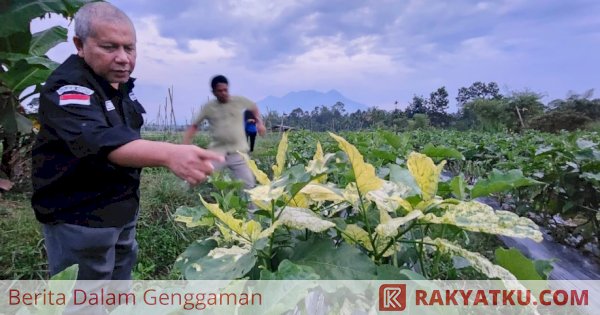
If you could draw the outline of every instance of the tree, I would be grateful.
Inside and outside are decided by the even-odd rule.
[[[507,99],[507,110],[511,111],[513,116],[512,121],[514,122],[510,128],[517,129],[528,128],[530,120],[544,113],[544,104],[540,100],[543,95],[528,91],[523,91],[521,92],[513,92]]]
[[[448,94],[444,86],[442,86],[435,91],[431,93],[428,102],[428,115],[432,125],[438,127],[447,126],[449,121],[449,116],[446,112],[449,103]]]
[[[500,93],[497,83],[493,82],[486,84],[478,81],[472,84],[469,88],[461,87],[456,98],[458,106],[461,107],[467,103],[473,100],[480,99],[500,99],[503,97]]]
[[[464,105],[464,109],[473,113],[477,117],[478,125],[482,129],[490,131],[498,131],[513,125],[514,119],[511,112],[508,108],[508,101],[501,99],[476,99]]]
[[[545,131],[554,132],[562,130],[574,130],[582,128],[587,124],[600,120],[600,99],[591,99],[593,95],[593,88],[583,93],[579,94],[573,92],[569,92],[566,99],[559,99],[551,101],[547,107],[547,112],[541,115],[536,117],[531,120],[531,127],[537,129]]]
[[[549,108],[552,110],[566,111],[570,111],[578,113],[592,120],[596,120],[600,119],[600,99],[592,99],[593,94],[594,90],[591,89],[581,94],[578,94],[571,91],[568,94],[566,100],[555,100],[549,103]]]
[[[72,18],[79,7],[94,0],[13,0],[8,2],[0,16],[0,82],[0,136],[3,149],[0,164],[0,171],[6,174],[8,178],[19,183],[29,174],[22,173],[22,166],[26,164],[27,149],[22,151],[19,147],[29,142],[23,140],[23,136],[32,133],[32,122],[25,117],[22,102],[29,97],[39,92],[41,85],[58,65],[47,57],[46,53],[57,44],[67,40],[67,29],[60,26],[55,26],[40,32],[32,34],[30,30],[30,24],[33,19],[42,18],[47,14],[54,13],[59,14],[67,18]],[[24,93],[29,87],[35,87],[32,92]]]
[[[427,114],[428,110],[428,107],[427,100],[425,100],[423,96],[420,96],[414,95],[412,100],[406,109],[406,113],[407,117],[411,118],[416,114]]]

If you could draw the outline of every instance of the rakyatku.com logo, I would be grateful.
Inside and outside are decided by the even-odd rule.
[[[428,290],[418,289],[414,290],[414,306],[532,306],[589,306],[589,291],[586,289],[572,290],[541,290],[536,296],[529,290],[525,289],[521,290],[509,289],[438,289]],[[384,284],[379,287],[379,311],[402,311],[406,309],[407,305],[407,284]]]
[[[403,311],[406,307],[406,284],[385,284],[380,286],[379,291],[379,311]]]

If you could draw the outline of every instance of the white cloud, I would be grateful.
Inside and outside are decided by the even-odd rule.
[[[305,38],[306,46],[311,48],[306,52],[299,55],[290,57],[288,62],[272,67],[278,77],[285,78],[300,89],[302,84],[315,85],[323,85],[333,87],[351,82],[362,82],[365,76],[378,75],[407,74],[410,69],[394,62],[392,56],[374,52],[373,50],[378,38],[366,36],[347,42],[335,37],[311,38]],[[339,82],[343,80],[345,83]]]
[[[256,20],[272,20],[281,14],[284,10],[293,8],[297,3],[299,1],[289,0],[268,1],[260,0],[235,0],[226,2],[230,7],[230,13],[234,16],[244,18],[248,18]]]
[[[171,67],[175,65],[181,65],[185,63],[202,63],[215,62],[234,57],[235,54],[233,45],[222,41],[213,40],[193,39],[188,41],[186,50],[181,49],[178,45],[175,39],[163,37],[160,33],[157,26],[158,17],[146,17],[136,21],[136,24],[138,43],[137,42],[138,55],[142,63],[153,63],[162,65],[165,67]]]

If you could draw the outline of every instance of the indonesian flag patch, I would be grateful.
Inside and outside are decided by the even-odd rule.
[[[70,104],[79,105],[90,105],[90,101],[91,97],[90,95],[80,94],[70,93],[66,93],[64,94],[59,96],[59,105],[62,106]]]
[[[59,105],[62,106],[71,104],[76,105],[90,105],[91,95],[95,92],[87,87],[76,85],[65,85],[58,89],[57,92],[59,95]]]

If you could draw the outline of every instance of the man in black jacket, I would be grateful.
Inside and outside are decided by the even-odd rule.
[[[76,15],[74,43],[78,53],[71,56],[51,74],[41,92],[39,114],[41,126],[33,151],[33,191],[32,203],[37,219],[42,223],[51,276],[73,264],[79,264],[79,279],[125,280],[131,278],[131,272],[136,260],[137,246],[135,239],[135,227],[139,205],[140,172],[143,166],[164,166],[192,185],[200,183],[213,171],[212,162],[223,162],[222,155],[191,145],[181,145],[143,140],[140,136],[144,110],[133,93],[134,81],[129,75],[134,69],[136,57],[136,34],[132,22],[122,11],[108,3],[96,2],[83,6]]]

